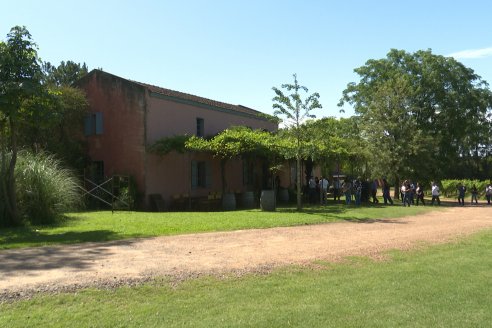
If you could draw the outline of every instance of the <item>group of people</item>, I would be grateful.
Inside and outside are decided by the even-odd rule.
[[[353,201],[358,207],[361,203],[371,201],[375,204],[379,203],[377,196],[378,187],[381,187],[382,191],[383,201],[385,205],[389,204],[393,205],[394,202],[390,194],[390,186],[385,178],[372,180],[368,179],[364,180],[359,177],[353,180],[347,178],[342,181],[335,177],[331,186],[326,177],[311,177],[308,184],[309,192],[309,200],[312,204],[319,203],[323,205],[327,203],[327,194],[331,187],[334,201],[340,201],[341,196],[345,196],[345,204],[350,205]],[[403,206],[418,205],[420,204],[425,205],[424,194],[424,186],[419,182],[415,183],[410,180],[404,180],[400,187],[400,198]],[[431,205],[441,205],[439,185],[435,182],[431,182]],[[457,188],[458,198],[458,203],[463,206],[466,188],[463,184],[458,184]],[[474,184],[471,189],[471,203],[478,203],[478,190]],[[488,184],[485,191],[486,198],[489,205],[491,204],[492,192],[492,185]]]
[[[417,207],[420,202],[425,206],[424,194],[425,196],[423,185],[418,182],[415,184],[409,180],[404,180],[400,188],[400,193],[403,206],[409,206],[415,204],[415,198]],[[431,188],[431,193],[432,197],[431,200],[431,205],[434,205],[435,202],[438,205],[440,205],[440,190],[438,184],[432,181]]]
[[[460,182],[457,186],[458,201],[459,205],[464,206],[464,202],[465,195],[467,188],[461,183]],[[472,203],[478,204],[478,190],[476,187],[476,185],[472,185],[470,192],[471,196],[471,202],[469,203],[474,204]],[[492,184],[489,183],[486,187],[485,190],[485,194],[488,205],[492,204],[491,203],[492,193]]]
[[[311,177],[308,184],[309,192],[309,199],[311,203],[316,203],[318,199],[321,204],[326,204],[327,200],[327,194],[330,189],[333,191],[333,197],[334,201],[340,201],[341,196],[345,196],[345,200],[346,204],[351,204],[353,200],[357,206],[364,202],[368,202],[371,198],[373,203],[379,203],[377,196],[378,184],[378,180],[363,180],[359,178],[353,180],[347,179],[341,181],[335,177],[331,186],[330,182],[324,177],[319,178],[315,177]]]

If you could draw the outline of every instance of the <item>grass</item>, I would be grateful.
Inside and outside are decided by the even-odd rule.
[[[390,259],[384,262],[374,262],[365,258],[352,258],[343,263],[335,264],[317,262],[318,270],[295,267],[284,268],[267,275],[247,275],[240,278],[230,277],[223,279],[208,277],[190,280],[172,289],[166,281],[158,281],[134,288],[125,287],[110,291],[104,290],[85,290],[78,293],[39,296],[34,299],[0,305],[0,326],[5,327],[203,327],[444,327],[489,327],[492,320],[492,256],[492,231],[487,231],[451,244],[433,246],[409,252],[394,251],[390,253]]]
[[[379,206],[363,207],[337,205],[306,207],[301,213],[292,208],[280,208],[275,212],[263,212],[259,210],[249,210],[229,212],[169,212],[161,213],[139,212],[117,212],[113,214],[109,211],[75,213],[67,214],[65,218],[56,224],[47,226],[34,226],[27,228],[18,228],[0,229],[0,249],[6,249],[59,244],[118,240],[132,238],[184,234],[191,233],[274,227],[324,223],[344,220],[359,221],[399,217],[424,213],[439,208],[433,207],[414,206],[405,208],[401,206]]]

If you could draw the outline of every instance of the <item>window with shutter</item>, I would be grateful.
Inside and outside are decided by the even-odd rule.
[[[98,112],[94,113],[89,113],[84,119],[84,132],[85,136],[98,135],[102,135],[103,133],[103,113],[101,112]]]

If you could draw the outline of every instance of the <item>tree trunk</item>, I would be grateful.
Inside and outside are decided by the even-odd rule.
[[[298,155],[296,159],[297,187],[297,209],[299,212],[302,208],[302,194],[301,196],[302,188],[301,189],[302,181],[301,162],[301,159],[299,155]]]
[[[5,121],[2,121],[1,132],[1,157],[0,180],[1,192],[3,199],[3,206],[0,210],[0,218],[1,224],[7,225],[11,224],[9,215],[10,211],[10,202],[8,197],[7,186],[7,168],[6,164],[7,156],[8,152],[7,151],[6,142]]]
[[[8,204],[7,209],[9,213],[11,222],[15,225],[20,224],[19,216],[17,206],[16,192],[15,183],[15,169],[17,157],[17,148],[16,127],[11,117],[9,120],[10,123],[11,141],[12,152],[9,166],[7,190],[7,202]]]
[[[395,182],[394,197],[392,198],[396,199],[400,199],[400,181],[398,177],[395,177]]]

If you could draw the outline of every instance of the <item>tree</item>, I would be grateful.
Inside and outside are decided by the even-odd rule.
[[[53,66],[50,62],[43,63],[42,67],[44,75],[43,83],[49,86],[55,86],[59,87],[63,86],[67,87],[72,85],[88,73],[88,67],[84,62],[82,65],[69,60],[66,62],[62,61],[58,67]]]
[[[42,150],[54,154],[67,166],[80,170],[84,168],[86,164],[85,145],[81,135],[77,135],[77,131],[81,131],[81,125],[88,109],[88,102],[85,95],[82,90],[69,86],[53,86],[43,85],[43,92],[25,102],[23,106],[23,110],[19,122],[18,133],[19,131],[19,143],[24,146],[31,148],[34,152]]]
[[[336,163],[337,169],[337,173],[340,173],[340,167],[349,168],[351,174],[370,174],[367,170],[366,164],[370,154],[368,148],[367,140],[360,137],[359,117],[354,116],[349,118],[339,118],[329,117],[316,120],[310,120],[303,124],[305,131],[306,142],[308,145],[309,153],[303,156],[309,155],[315,161],[319,163]],[[331,170],[334,166],[330,165],[324,169],[327,171]]]
[[[40,85],[41,73],[37,52],[37,46],[31,39],[31,35],[25,27],[16,26],[12,28],[10,32],[7,36],[7,43],[0,43],[0,111],[2,122],[2,159],[1,176],[4,178],[2,182],[2,192],[6,209],[6,213],[13,224],[19,224],[20,220],[17,207],[15,181],[15,177],[14,172],[17,158],[18,148],[18,126],[23,104],[41,91]],[[11,154],[7,169],[7,148],[10,149]],[[9,136],[8,143],[5,137]]]
[[[360,77],[359,83],[350,83],[344,92],[340,104],[349,103],[353,105],[356,113],[360,118],[363,136],[369,140],[375,151],[373,161],[380,172],[391,170],[400,176],[409,175],[415,178],[437,178],[461,174],[455,169],[471,157],[476,158],[481,156],[479,140],[488,140],[483,128],[492,107],[492,98],[487,83],[471,70],[452,58],[435,55],[429,50],[411,54],[401,50],[392,49],[384,59],[370,60],[363,66],[354,70]]]
[[[304,86],[299,85],[296,74],[293,74],[294,80],[294,84],[284,84],[280,87],[291,93],[289,95],[285,95],[281,90],[275,87],[272,88],[276,95],[272,100],[274,102],[273,107],[275,110],[274,115],[278,117],[284,117],[283,123],[292,130],[295,140],[295,148],[296,168],[297,172],[296,176],[297,192],[297,210],[302,210],[301,187],[302,183],[301,170],[301,166],[302,152],[304,148],[303,135],[303,131],[300,126],[305,119],[316,117],[314,115],[310,114],[312,110],[322,107],[319,101],[320,94],[314,93],[303,99],[302,100],[300,91],[308,92],[308,88]]]

